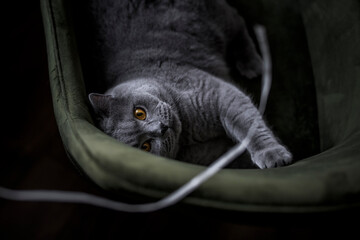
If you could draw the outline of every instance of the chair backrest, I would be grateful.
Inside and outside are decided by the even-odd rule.
[[[311,57],[317,92],[317,97],[319,117],[319,122],[321,142],[321,150],[325,150],[336,145],[355,134],[359,134],[360,130],[360,19],[360,2],[356,0],[339,1],[333,0],[321,0],[309,1],[301,1],[302,11]]]

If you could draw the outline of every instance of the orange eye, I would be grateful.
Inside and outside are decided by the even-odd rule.
[[[147,152],[149,152],[151,150],[151,146],[150,142],[147,141],[143,143],[141,147],[141,149]]]
[[[135,118],[136,118],[140,120],[145,120],[146,118],[146,114],[145,110],[144,110],[141,108],[137,108],[134,110],[134,114]]]

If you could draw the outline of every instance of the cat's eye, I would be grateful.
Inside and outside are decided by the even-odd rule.
[[[143,143],[141,147],[141,149],[145,151],[150,152],[151,148],[151,143],[148,141],[147,141]]]
[[[140,120],[145,120],[146,118],[146,113],[144,109],[140,108],[135,108],[134,113],[135,118],[139,119]]]

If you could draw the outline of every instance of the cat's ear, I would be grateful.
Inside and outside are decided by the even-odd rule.
[[[96,93],[90,93],[88,97],[89,97],[89,100],[96,114],[101,117],[108,116],[110,109],[111,102],[113,98],[111,95],[100,94]]]

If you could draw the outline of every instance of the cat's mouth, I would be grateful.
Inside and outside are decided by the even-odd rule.
[[[178,150],[178,144],[177,139],[178,139],[177,135],[178,135],[174,128],[169,127],[164,134],[162,144],[160,155],[169,158],[175,158],[176,155]]]

